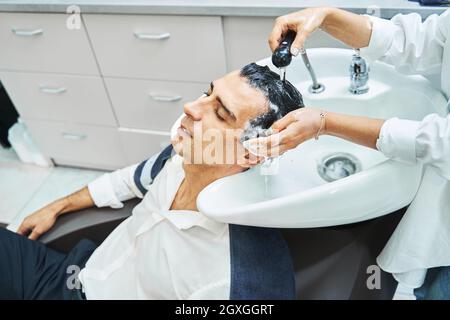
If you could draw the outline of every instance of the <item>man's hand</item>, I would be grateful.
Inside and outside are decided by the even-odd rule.
[[[17,231],[17,233],[26,236],[31,240],[37,240],[39,237],[52,228],[56,221],[57,217],[61,214],[65,207],[62,201],[56,201],[44,207],[25,218],[20,226]]]
[[[26,236],[32,240],[37,240],[42,235],[53,227],[59,215],[70,212],[96,206],[89,192],[88,186],[81,189],[65,197],[61,198],[28,216],[18,228],[17,233]]]

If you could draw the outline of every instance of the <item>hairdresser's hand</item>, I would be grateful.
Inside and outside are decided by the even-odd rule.
[[[54,202],[44,207],[25,218],[20,226],[17,231],[17,233],[26,236],[32,240],[36,240],[42,235],[52,228],[56,221],[63,208],[60,202]]]
[[[326,122],[322,120],[320,115],[321,111],[314,108],[302,108],[289,113],[281,119],[275,122],[271,127],[275,133],[267,137],[249,140],[249,142],[253,148],[260,150],[265,153],[270,157],[280,155],[287,151],[296,147],[300,144],[316,136],[320,132],[321,135],[326,133]]]
[[[288,30],[296,31],[297,35],[291,46],[291,53],[295,56],[297,56],[301,48],[304,48],[304,44],[307,37],[313,33],[316,29],[321,27],[325,19],[332,9],[332,8],[321,7],[317,8],[310,8],[279,17],[275,21],[274,26],[269,38],[269,46],[273,52],[278,47],[281,40]]]

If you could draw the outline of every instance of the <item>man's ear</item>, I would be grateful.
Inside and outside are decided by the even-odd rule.
[[[246,149],[243,150],[245,150],[242,154],[241,159],[238,159],[238,165],[239,165],[244,168],[251,168],[263,162],[264,162],[264,157],[257,156],[250,152]]]

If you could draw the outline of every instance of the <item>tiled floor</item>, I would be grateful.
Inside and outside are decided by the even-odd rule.
[[[13,227],[16,226],[28,215],[49,203],[61,197],[71,193],[79,189],[103,173],[102,171],[79,169],[75,168],[61,167],[46,168],[22,163],[12,149],[5,149],[0,147],[0,223],[12,224]]]
[[[15,230],[21,222],[23,218],[49,203],[61,197],[71,193],[79,189],[102,174],[102,171],[90,170],[62,167],[45,168],[22,163],[12,149],[4,149],[0,147],[0,223],[10,224],[9,228]],[[394,300],[409,300],[413,299],[412,290],[399,285]]]

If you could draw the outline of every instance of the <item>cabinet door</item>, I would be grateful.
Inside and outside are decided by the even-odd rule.
[[[183,112],[183,105],[187,102],[197,99],[210,85],[206,83],[202,84],[196,83],[178,82],[156,81],[127,79],[105,78],[105,82],[120,126],[124,127],[163,131],[168,132],[173,124]]]
[[[268,39],[274,24],[275,17],[224,17],[223,20],[225,44],[227,60],[228,71],[239,69],[248,63],[255,62],[268,57],[272,55],[268,43]],[[334,39],[327,34],[321,31],[316,31],[308,39],[306,43],[306,48],[323,47],[345,47],[342,43]]]
[[[103,74],[107,76],[155,79],[160,80],[174,80],[208,82],[225,74],[225,56],[221,21],[220,17],[189,16],[121,15],[95,15],[87,14],[83,17]]]
[[[43,153],[53,158],[55,163],[63,165],[69,165],[110,170],[124,167],[127,163],[125,159],[123,150],[119,138],[118,130],[116,128],[108,127],[84,125],[61,122],[54,122],[28,119],[24,119],[26,124],[30,131],[33,138],[41,149]]]
[[[24,117],[33,119],[52,120],[76,123],[116,126],[116,122],[102,79],[97,76],[83,76],[35,73],[7,72],[0,72],[0,78],[19,113]]]
[[[133,130],[120,128],[119,133],[120,139],[122,143],[128,165],[141,162],[160,152],[170,144],[170,135],[168,132],[167,134],[147,132],[143,130]]]
[[[14,70],[48,72],[67,73],[93,75],[98,75],[99,73],[91,47],[83,24],[77,29],[71,30],[67,28],[66,21],[69,15],[65,14],[29,13],[10,13],[0,12],[0,69],[7,70]]]

